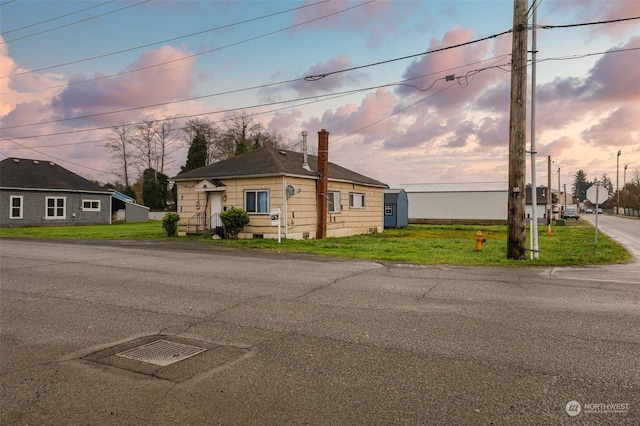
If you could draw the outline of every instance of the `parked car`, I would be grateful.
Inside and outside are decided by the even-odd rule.
[[[596,214],[602,214],[603,212],[601,208],[598,208]]]
[[[567,205],[565,208],[564,214],[564,218],[567,219],[572,218],[578,220],[579,218],[578,209],[577,205]]]
[[[593,209],[589,208],[587,208],[586,211],[587,214],[592,214],[594,212]]]

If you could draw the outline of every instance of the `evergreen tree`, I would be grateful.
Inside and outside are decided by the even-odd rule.
[[[181,169],[181,173],[182,173],[202,167],[207,164],[207,141],[205,135],[199,132],[197,132],[189,148],[186,163]]]
[[[572,188],[575,200],[578,202],[583,202],[586,198],[586,193],[589,186],[591,186],[587,180],[587,176],[581,168],[576,174],[574,178],[575,178]]]
[[[609,196],[613,195],[614,193],[614,189],[613,184],[610,179],[607,175],[606,171],[602,176],[601,181],[601,186],[606,189]]]
[[[168,180],[168,176],[149,168],[143,172],[143,180],[142,184],[143,192],[143,204],[154,210],[162,210],[166,207]]]

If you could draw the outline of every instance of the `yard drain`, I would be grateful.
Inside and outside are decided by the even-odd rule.
[[[201,353],[207,349],[164,340],[158,340],[117,354],[117,356],[164,367],[184,360]]]

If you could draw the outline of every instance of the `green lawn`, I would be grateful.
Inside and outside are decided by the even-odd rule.
[[[209,237],[171,237],[180,241],[191,240],[199,244],[216,244],[226,248],[270,250],[318,254],[346,258],[428,264],[477,265],[517,265],[570,266],[617,263],[630,260],[630,253],[600,232],[597,245],[594,241],[594,228],[586,221],[567,221],[567,226],[552,226],[552,235],[548,235],[546,226],[539,226],[539,243],[540,253],[538,261],[530,261],[528,252],[526,261],[515,261],[506,259],[506,226],[434,225],[412,225],[403,229],[390,229],[378,234],[316,240],[284,240],[280,243],[273,239],[233,240],[214,240]],[[160,221],[152,221],[147,223],[86,226],[5,228],[0,229],[0,237],[80,239],[167,239]],[[475,251],[475,232],[481,230],[487,240],[480,252]]]

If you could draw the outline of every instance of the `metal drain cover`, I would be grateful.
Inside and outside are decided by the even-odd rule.
[[[159,340],[116,354],[118,356],[135,360],[159,366],[167,366],[189,358],[205,351],[207,349],[164,340]]]

